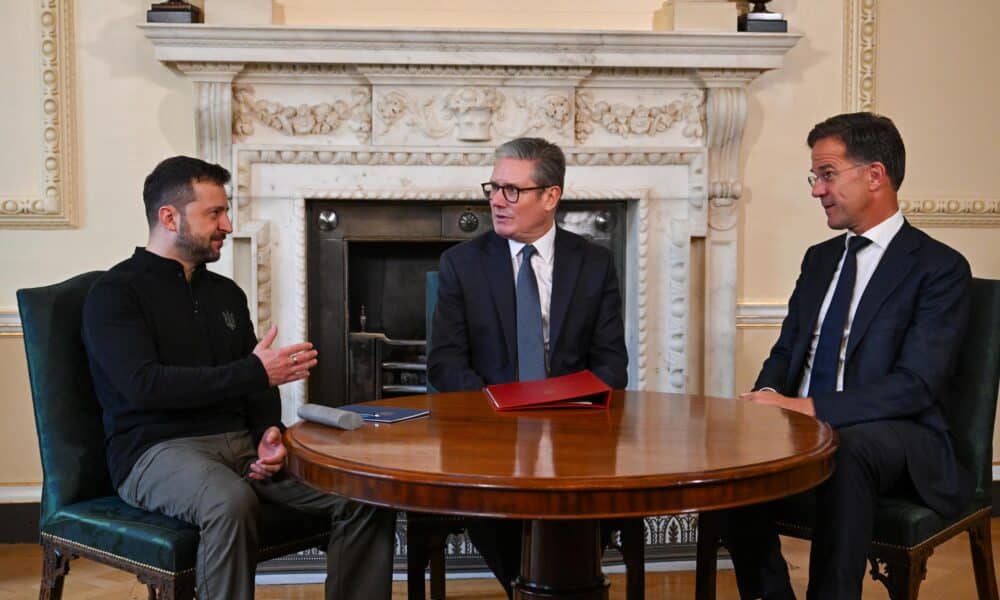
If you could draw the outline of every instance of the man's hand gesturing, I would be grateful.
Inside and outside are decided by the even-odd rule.
[[[278,332],[277,326],[273,324],[270,329],[255,347],[253,353],[260,360],[266,371],[269,379],[269,383],[272,387],[306,378],[309,374],[309,370],[317,364],[317,352],[309,341],[278,348],[271,348]]]

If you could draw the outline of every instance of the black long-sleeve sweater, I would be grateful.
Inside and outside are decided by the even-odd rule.
[[[263,364],[251,353],[256,343],[245,294],[232,280],[198,267],[188,283],[180,263],[137,248],[133,256],[112,268],[95,283],[84,305],[83,335],[96,391],[103,413],[107,458],[114,485],[118,488],[142,453],[157,442],[177,438],[249,430],[256,442],[269,426],[280,426],[280,398],[276,388],[270,388]]]

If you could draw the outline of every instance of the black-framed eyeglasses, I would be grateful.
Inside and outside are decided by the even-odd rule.
[[[844,172],[868,166],[874,163],[870,162],[859,164],[841,170],[827,169],[823,170],[819,173],[810,173],[807,177],[807,181],[810,187],[810,188],[815,187],[816,183],[820,181],[829,184],[836,180],[839,175]]]
[[[550,185],[528,187],[520,187],[510,184],[500,185],[493,182],[484,182],[481,185],[484,196],[489,201],[497,191],[502,191],[505,200],[509,203],[513,204],[518,202],[520,193],[530,191],[545,189],[556,186]]]

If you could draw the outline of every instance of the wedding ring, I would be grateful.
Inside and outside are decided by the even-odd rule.
[[[298,364],[298,360],[297,355],[292,354],[291,357],[290,357],[293,364]]]

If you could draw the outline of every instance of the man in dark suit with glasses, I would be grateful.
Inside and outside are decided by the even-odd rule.
[[[540,138],[519,138],[497,147],[491,180],[481,185],[491,207],[493,230],[448,250],[440,258],[438,299],[433,319],[431,350],[428,359],[428,379],[441,392],[482,389],[485,385],[542,379],[589,369],[611,387],[619,390],[627,385],[627,359],[618,280],[610,251],[555,226],[555,213],[563,191],[566,160],[561,148]],[[512,582],[519,572],[521,522],[487,520],[470,526],[469,535],[510,596]]]

